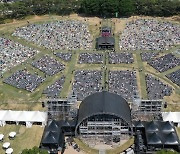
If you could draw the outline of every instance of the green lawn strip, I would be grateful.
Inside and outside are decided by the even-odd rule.
[[[161,73],[161,75],[163,75],[164,76],[176,71],[180,69],[180,66],[176,66],[178,67],[175,67],[166,71]]]
[[[136,57],[135,55],[136,59],[136,61],[138,68],[139,71],[136,72],[139,73],[140,82],[140,86],[141,90],[140,89],[141,93],[141,97],[144,99],[147,99],[146,82],[145,79],[145,75],[144,68],[141,58],[140,53],[136,53]]]
[[[112,68],[123,68],[132,69],[137,67],[133,64],[107,64],[107,67]]]
[[[35,18],[20,20],[16,20],[18,21],[15,23],[11,22],[13,23],[11,23],[0,25],[0,28],[3,28],[3,32],[4,31],[12,33],[16,28],[28,25],[28,24],[27,20],[31,23],[29,24],[36,23],[36,24],[41,23],[53,21],[52,18],[51,18],[46,15],[44,15],[43,18],[35,19]]]
[[[73,80],[74,74],[76,69],[75,66],[77,62],[78,55],[75,51],[72,55],[71,61],[67,64],[67,70],[65,75],[66,79],[65,77],[65,82],[63,86],[63,88],[60,95],[62,98],[68,97],[66,96],[68,95],[70,91],[71,85],[73,81],[72,78]]]
[[[30,93],[24,90],[18,89],[14,87],[7,84],[4,84],[0,86],[0,95],[1,103],[5,103],[9,102],[9,101],[13,103],[18,102],[21,100],[25,100],[24,99],[28,100],[28,94]],[[35,98],[34,99],[35,101]]]
[[[104,58],[105,57],[104,63],[105,61],[105,65],[106,63],[104,70],[105,68],[104,72],[105,70],[104,84],[105,89],[108,91],[108,81],[109,77],[108,76],[108,71],[109,73],[107,66],[109,62],[109,52],[105,52],[104,54],[105,54]]]
[[[83,151],[87,154],[98,154],[99,152],[99,151],[90,147],[79,139],[78,138],[74,138],[75,141],[78,145],[82,151]]]
[[[44,89],[45,90],[48,86],[49,86],[53,84],[62,77],[65,73],[65,71],[58,73],[53,76],[49,76],[43,84],[42,86],[44,87],[40,89],[42,89],[41,92],[42,94]]]
[[[119,36],[120,38],[119,34],[115,34],[114,36],[115,42],[115,50],[117,51],[121,50],[119,48]]]
[[[106,154],[118,154],[129,148],[134,142],[134,138],[133,137],[131,138],[123,144],[118,147],[114,149],[108,150],[107,149]]]
[[[109,91],[109,71],[110,71],[107,67],[106,72],[106,82],[107,80],[106,86],[106,90]]]
[[[101,70],[101,69],[103,65],[104,64],[89,64],[85,65],[87,64],[80,65],[82,64],[77,64],[76,67],[76,69],[81,70]]]
[[[106,87],[105,83],[106,79],[106,72],[105,68],[106,60],[106,53],[104,53],[103,62],[103,64],[101,68],[102,72],[102,87],[105,91]]]

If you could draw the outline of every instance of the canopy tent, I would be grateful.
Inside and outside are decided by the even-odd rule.
[[[149,144],[153,144],[157,145],[158,144],[162,144],[162,142],[160,136],[155,132],[151,133],[147,133],[147,137],[146,135],[147,139],[147,143]]]
[[[171,133],[167,134],[166,133],[165,140],[164,144],[169,145],[179,145],[179,140],[175,132],[169,132]]]
[[[44,132],[41,140],[40,147],[43,149],[50,151],[48,152],[53,151],[53,153],[58,153],[59,149],[61,151],[60,149],[63,149],[65,141],[64,143],[64,133],[63,133],[60,125],[58,121],[53,120],[49,120],[44,130]]]
[[[148,123],[146,123],[146,131],[150,132],[154,132],[159,130],[157,125],[156,122],[152,121]]]
[[[164,132],[174,132],[175,131],[172,124],[170,123],[172,122],[167,121],[161,124],[161,130]]]
[[[6,123],[7,122],[16,122],[16,124],[19,124],[19,122],[24,122],[26,126],[27,127],[31,127],[33,123],[36,123],[37,122],[42,124],[42,126],[45,126],[47,121],[47,114],[46,112],[34,111],[20,111],[4,110],[0,110],[0,126],[4,126]]]
[[[163,121],[172,121],[176,124],[177,124],[178,127],[180,127],[180,112],[162,112],[162,115]]]
[[[59,132],[60,130],[60,128],[58,124],[55,120],[50,120],[50,122],[49,120],[46,128],[46,131]]]
[[[152,121],[150,122],[144,122],[145,128],[145,135],[144,140],[146,140],[147,146],[149,148],[153,146],[155,148],[165,148],[176,149],[180,146],[180,142],[175,128],[173,122],[165,121],[167,122],[161,121]]]
[[[58,144],[59,142],[59,137],[60,133],[56,132],[48,131],[47,132],[46,131],[43,139],[42,142],[44,144]]]
[[[133,121],[134,127],[139,128],[144,128],[144,126],[143,122],[139,120],[140,121]]]

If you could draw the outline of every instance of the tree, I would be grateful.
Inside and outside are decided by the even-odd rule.
[[[48,154],[48,152],[44,150],[40,150],[39,148],[35,146],[36,147],[34,147],[31,149],[24,149],[22,152],[22,154]]]
[[[129,16],[133,15],[133,14],[135,11],[135,5],[134,0],[121,0],[120,3],[119,9],[120,15],[125,16]]]
[[[82,4],[81,5],[81,9],[82,13],[86,13],[84,14],[92,16],[97,16],[99,13],[100,5],[99,1],[100,2],[99,0],[83,0]]]

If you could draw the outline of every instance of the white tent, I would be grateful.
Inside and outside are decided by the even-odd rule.
[[[0,126],[4,126],[6,124],[4,120],[3,119],[4,115],[9,111],[6,110],[0,110]]]
[[[31,118],[31,122],[39,122],[35,119],[38,119],[41,123],[42,121],[42,125],[45,126],[46,124],[47,118],[47,114],[44,114],[44,112],[36,111],[35,111],[33,116]]]
[[[34,111],[18,111],[4,110],[0,110],[0,126],[4,126],[5,125],[7,121],[16,122],[16,124],[19,124],[19,122],[24,122],[26,125],[26,127],[31,127],[33,123],[37,122],[42,123],[42,126],[45,126],[47,121],[47,114],[46,112]]]
[[[163,121],[172,121],[176,124],[177,124],[178,127],[180,127],[180,112],[162,112],[162,115]]]

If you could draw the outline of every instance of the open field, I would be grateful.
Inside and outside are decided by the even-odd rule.
[[[60,97],[65,99],[72,90],[72,84],[74,80],[74,75],[76,70],[102,70],[103,74],[102,85],[104,85],[105,89],[108,90],[108,86],[104,83],[108,80],[108,72],[111,70],[135,70],[137,73],[137,81],[139,94],[142,99],[147,99],[147,95],[145,77],[146,74],[150,74],[158,78],[163,82],[166,83],[174,89],[172,95],[168,97],[164,97],[164,101],[168,101],[168,107],[165,111],[180,111],[180,87],[175,84],[168,79],[165,75],[170,73],[176,70],[180,69],[180,66],[174,68],[162,73],[157,72],[155,69],[150,66],[145,62],[142,62],[140,55],[140,51],[130,51],[133,55],[134,59],[134,63],[130,64],[108,64],[108,58],[104,59],[107,69],[102,68],[103,64],[78,64],[78,60],[80,52],[95,52],[102,53],[108,57],[108,52],[101,51],[97,51],[94,49],[95,45],[95,40],[93,43],[93,47],[90,51],[86,51],[78,50],[72,52],[72,57],[71,61],[65,62],[55,56],[51,50],[36,45],[32,43],[16,37],[11,36],[12,32],[18,27],[26,25],[28,20],[31,23],[41,23],[47,21],[53,21],[62,19],[65,20],[69,20],[73,19],[80,20],[89,24],[90,31],[95,39],[99,34],[100,21],[103,19],[95,18],[86,18],[80,17],[74,14],[74,15],[67,16],[63,17],[59,16],[51,16],[47,15],[43,16],[34,16],[30,18],[23,20],[18,21],[16,20],[12,23],[8,23],[0,26],[0,36],[11,39],[22,44],[26,46],[32,47],[40,51],[34,58],[29,59],[23,63],[9,70],[3,74],[3,78],[0,78],[0,109],[23,110],[44,110],[41,105],[41,101],[46,98],[42,93],[44,89],[46,89],[48,85],[50,85],[62,76],[66,76],[65,81]],[[53,76],[47,76],[46,80],[32,93],[25,90],[18,89],[11,86],[3,83],[3,80],[18,70],[26,68],[29,72],[33,73],[37,72],[40,76],[44,77],[45,74],[31,65],[32,61],[36,60],[46,54],[51,56],[61,63],[65,64],[65,70],[62,71]],[[28,129],[23,126],[8,125],[4,127],[0,127],[0,133],[5,134],[5,142],[10,140],[6,137],[10,131],[14,131],[19,132],[15,140],[10,141],[15,151],[15,154],[20,152],[23,148],[30,148],[34,146],[38,146],[42,135],[43,129],[39,126],[34,126]],[[119,34],[124,28],[127,21],[138,18],[138,17],[131,18],[127,19],[112,19],[114,23],[113,28],[115,33],[116,49],[117,52],[121,52],[118,45]],[[94,154],[99,151],[90,149],[81,143],[81,141],[75,139],[78,144],[84,148],[84,151],[88,151],[87,153]],[[180,45],[163,52],[163,54],[167,53],[171,53],[175,51],[175,49],[180,48]],[[118,152],[126,147],[121,147],[113,151],[108,151],[108,154],[113,153],[113,154]],[[0,153],[4,153],[1,147],[0,149]],[[131,144],[132,141],[128,141],[127,145]],[[60,51],[63,52],[68,52],[66,51]],[[2,147],[2,142],[0,144]]]
[[[12,147],[14,151],[13,153],[16,154],[18,154],[25,148],[30,149],[35,146],[38,146],[40,143],[43,131],[44,128],[43,128],[39,126],[34,126],[31,128],[26,128],[25,126],[7,125],[4,127],[0,127],[0,133],[4,134],[4,142],[0,142],[0,152],[1,154],[5,153],[3,149],[2,148],[3,143],[6,142],[10,142],[11,149]],[[8,136],[11,131],[15,131],[17,134],[17,135],[14,140],[9,140]]]
[[[176,130],[179,137],[180,137],[180,128],[176,127]]]

